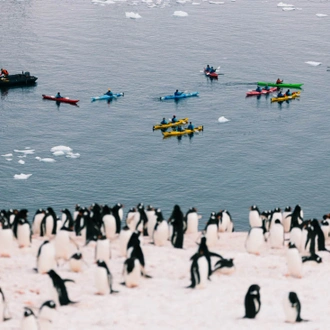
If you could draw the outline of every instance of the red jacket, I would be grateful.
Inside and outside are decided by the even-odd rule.
[[[7,70],[3,69],[1,70],[1,74],[4,74],[6,76],[10,75],[9,74]]]

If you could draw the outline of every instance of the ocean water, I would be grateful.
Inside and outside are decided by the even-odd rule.
[[[1,17],[1,54],[0,65],[12,73],[27,71],[38,77],[38,85],[27,88],[17,88],[1,91],[0,110],[0,154],[14,153],[11,162],[0,156],[0,208],[29,208],[31,218],[37,208],[51,206],[58,212],[65,207],[72,209],[76,203],[87,206],[95,202],[112,205],[118,202],[125,204],[125,211],[140,202],[162,208],[165,217],[169,216],[174,204],[179,204],[184,212],[194,205],[203,216],[201,226],[208,219],[210,212],[226,209],[231,212],[237,230],[246,230],[248,226],[248,208],[255,203],[262,210],[301,204],[306,218],[319,218],[329,211],[330,163],[329,101],[330,63],[330,8],[328,1],[292,1],[297,10],[285,11],[277,7],[278,1],[226,1],[222,6],[203,1],[179,3],[172,1],[104,1],[35,0],[25,1],[0,1]],[[256,81],[275,81],[278,77],[292,83],[304,83],[300,99],[280,104],[270,102],[270,97],[244,97],[247,90],[256,88]],[[164,117],[170,118],[173,114],[190,119],[196,125],[204,125],[204,132],[188,137],[163,139],[160,131],[152,131],[152,127]],[[35,157],[53,157],[49,149],[58,145],[68,146],[81,155],[78,159],[55,157],[56,163],[40,163]],[[174,93],[175,89],[200,92],[199,97],[174,101],[160,101],[158,97]],[[80,100],[79,107],[42,100],[41,94],[55,95],[59,90],[62,95]],[[109,87],[115,92],[124,92],[125,96],[109,103],[102,101],[91,103],[90,98],[104,93]],[[218,82],[208,80],[201,71],[206,64],[222,67]],[[18,163],[18,150],[33,148],[35,153],[24,158],[25,164]],[[14,174],[33,174],[26,180],[14,180]],[[126,19],[125,12],[139,13],[140,19]],[[172,16],[176,10],[188,13],[186,17]],[[225,123],[217,122],[221,115],[230,120]],[[322,62],[319,66],[308,65],[307,61]],[[329,16],[317,17],[319,13]]]

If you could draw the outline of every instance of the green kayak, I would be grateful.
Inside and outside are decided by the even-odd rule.
[[[300,87],[304,84],[303,83],[299,84],[285,83],[278,84],[270,82],[257,82],[257,85],[261,86],[265,86],[267,85],[271,87],[278,87],[295,88],[302,88]]]

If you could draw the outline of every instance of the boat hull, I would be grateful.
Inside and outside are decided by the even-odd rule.
[[[261,86],[265,86],[267,85],[273,87],[293,88],[297,88],[299,89],[304,84],[302,83],[293,84],[291,83],[284,83],[278,84],[270,82],[257,82],[257,85]]]
[[[112,96],[108,95],[103,95],[96,97],[92,97],[91,100],[93,102],[99,100],[108,100],[115,99],[121,96],[124,96],[124,93],[114,93]]]
[[[300,97],[300,92],[295,92],[294,94],[293,92],[291,96],[277,97],[275,97],[271,98],[271,102],[281,102],[297,98],[298,97]]]
[[[198,96],[199,93],[197,92],[193,92],[191,93],[183,93],[179,95],[174,95],[174,94],[161,97],[160,96],[160,100],[178,99],[179,99],[191,97]]]
[[[57,98],[54,96],[43,95],[45,94],[42,95],[43,99],[50,100],[63,103],[75,104],[80,101],[78,100],[76,100],[65,97]]]
[[[246,95],[247,96],[253,96],[264,95],[272,93],[276,91],[277,89],[277,87],[273,87],[268,90],[264,90],[264,89],[260,92],[255,91],[255,90],[247,92]]]
[[[218,73],[215,72],[211,73],[207,71],[204,69],[204,72],[205,76],[206,76],[212,79],[218,79]]]
[[[203,126],[199,126],[195,128],[193,129],[195,130],[186,129],[182,131],[176,131],[166,132],[162,132],[164,137],[165,138],[173,136],[179,136],[189,134],[194,134],[192,133],[203,131]]]
[[[31,86],[36,84],[37,77],[33,76],[30,75],[29,72],[24,72],[26,73],[11,75],[6,76],[8,77],[4,77],[0,78],[0,88],[16,87],[21,86]]]
[[[162,129],[166,129],[172,127],[181,126],[179,125],[184,125],[188,124],[188,118],[184,118],[182,119],[178,119],[178,121],[174,123],[162,124],[155,125],[153,126],[153,130]]]

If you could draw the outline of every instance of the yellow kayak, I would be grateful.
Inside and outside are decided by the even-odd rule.
[[[164,137],[177,136],[188,134],[191,134],[196,132],[203,131],[203,126],[199,126],[195,128],[193,129],[195,130],[185,129],[182,131],[176,131],[166,132],[162,132]]]
[[[153,130],[161,129],[165,129],[167,128],[179,126],[188,124],[188,118],[184,118],[182,119],[178,119],[178,121],[174,123],[162,124],[158,124],[153,126]]]
[[[293,92],[292,95],[288,96],[279,97],[275,97],[271,98],[271,102],[280,102],[292,99],[299,97],[300,97],[300,93],[299,91],[297,92]]]

